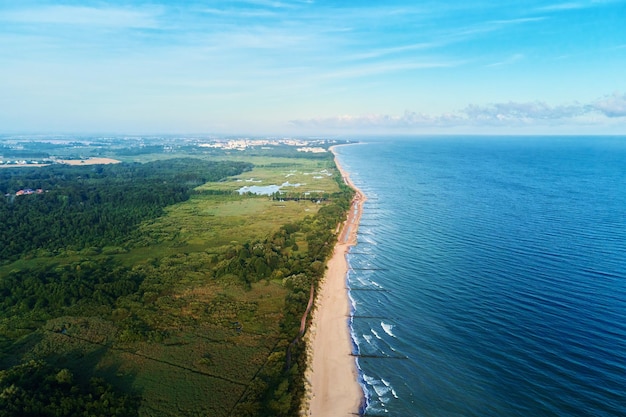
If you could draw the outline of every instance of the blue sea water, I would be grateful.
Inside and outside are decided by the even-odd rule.
[[[348,257],[351,268],[347,276],[354,311],[350,324],[367,399],[366,414],[379,416],[626,416],[626,137],[424,137],[411,139],[384,138],[337,148],[338,160],[369,199],[364,206],[357,243]]]

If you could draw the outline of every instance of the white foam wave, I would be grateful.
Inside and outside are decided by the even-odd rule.
[[[357,336],[356,335],[352,330],[351,332],[351,338],[355,347],[356,347],[357,353],[360,349],[360,343]]]
[[[365,235],[360,235],[359,238],[359,240],[363,241],[365,243],[373,245],[377,245],[377,242],[374,240],[370,238]]]
[[[383,385],[377,384],[373,385],[372,386],[372,387],[376,393],[382,403],[385,403],[385,395],[389,393],[391,390],[387,387]]]
[[[365,335],[364,333],[363,338],[365,339],[367,343],[371,345],[372,343],[372,336],[368,335]]]
[[[373,407],[369,407],[366,409],[366,413],[374,415],[380,415],[388,413],[388,410],[383,407],[382,408],[371,406]],[[383,404],[382,404],[380,405],[385,405]]]
[[[365,382],[369,385],[372,385],[376,380],[375,378],[365,374],[363,374],[363,378]]]
[[[388,403],[390,399],[388,396],[389,392],[393,394],[393,389],[386,384],[384,380],[379,381],[376,378],[365,375],[363,375],[365,384],[370,387],[375,394],[377,398],[378,402],[375,404],[370,404],[367,411],[384,412],[388,412],[384,406]],[[367,390],[368,394],[371,390]]]
[[[396,393],[394,388],[391,386],[390,382],[386,381],[385,379],[381,378],[381,382],[390,389],[391,394],[395,397],[394,398],[398,399],[397,393]]]
[[[383,322],[381,322],[381,326],[383,329],[389,336],[396,337],[392,331],[392,330],[394,326],[390,324],[387,324]]]
[[[351,293],[348,293],[349,301],[350,299],[351,309],[353,311],[357,310],[356,309],[357,304]]]
[[[382,340],[381,336],[373,329],[370,329],[372,333],[377,339]]]

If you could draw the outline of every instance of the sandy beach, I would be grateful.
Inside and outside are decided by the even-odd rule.
[[[327,265],[327,270],[319,289],[312,318],[312,324],[307,337],[308,352],[306,377],[307,393],[303,407],[303,415],[315,417],[338,417],[358,415],[363,399],[363,391],[358,382],[358,373],[355,360],[352,354],[352,344],[348,324],[350,309],[346,280],[348,269],[346,255],[350,247],[356,244],[356,236],[365,195],[350,181],[348,174],[341,168],[336,158],[334,159],[344,179],[356,192],[347,220],[343,223],[333,255]]]

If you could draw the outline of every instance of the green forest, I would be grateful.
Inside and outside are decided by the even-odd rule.
[[[181,158],[91,166],[52,166],[35,168],[9,168],[0,170],[0,219],[0,381],[0,416],[48,415],[105,416],[115,415],[164,416],[191,415],[238,416],[296,416],[299,412],[306,356],[304,343],[299,340],[299,327],[312,287],[316,287],[335,242],[337,225],[344,219],[354,192],[343,183],[329,155],[312,158],[282,156],[280,164],[256,155],[234,161]],[[276,201],[276,196],[238,195],[232,188],[247,175],[270,177],[297,170],[325,169],[335,173],[323,182],[325,201]],[[18,195],[19,190],[37,190],[29,194]]]
[[[91,246],[115,246],[123,243],[140,222],[163,215],[164,207],[189,199],[194,187],[209,181],[216,181],[251,169],[251,165],[240,162],[210,162],[187,158],[152,162],[144,164],[134,163],[90,166],[51,166],[32,169],[0,169],[0,190],[6,194],[0,206],[0,241],[7,243],[0,248],[0,260],[13,260],[33,250],[56,251],[66,249],[79,250]],[[40,190],[37,194],[16,196],[16,192],[23,189]]]

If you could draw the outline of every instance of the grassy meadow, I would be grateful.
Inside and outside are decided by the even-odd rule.
[[[230,159],[253,163],[254,169],[218,182],[208,182],[197,186],[188,200],[165,207],[164,215],[144,221],[122,244],[56,252],[32,252],[18,260],[0,265],[0,279],[29,267],[83,269],[91,262],[106,260],[142,278],[139,290],[120,295],[109,308],[92,305],[71,305],[58,314],[33,315],[25,310],[12,317],[0,317],[0,370],[23,362],[42,359],[56,367],[70,370],[77,381],[99,376],[117,389],[138,398],[137,414],[141,416],[200,416],[271,415],[292,415],[296,402],[280,380],[298,381],[296,365],[289,375],[283,375],[286,348],[294,335],[293,322],[304,308],[309,279],[294,293],[294,286],[285,284],[294,273],[321,272],[307,251],[315,245],[316,217],[321,208],[332,204],[332,200],[319,202],[304,199],[312,193],[327,196],[346,196],[330,154],[325,157],[277,157],[239,154],[229,155]],[[282,201],[265,196],[236,193],[244,185],[279,185],[287,182],[300,185],[288,188],[303,199]],[[247,256],[264,260],[256,269],[247,263]],[[277,253],[287,260],[279,267],[271,268]],[[326,237],[332,235],[335,229],[329,224],[322,226]],[[298,224],[288,233],[281,227]],[[200,155],[204,159],[225,158]],[[250,277],[251,271],[259,271],[258,276]]]

